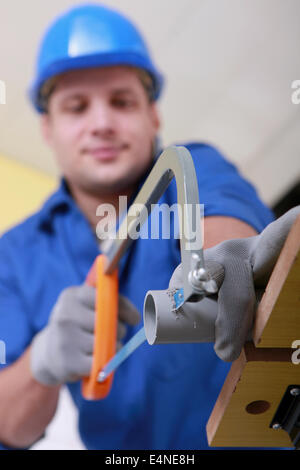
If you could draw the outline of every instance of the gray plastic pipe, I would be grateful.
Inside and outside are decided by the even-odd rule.
[[[207,297],[196,303],[192,302],[187,302],[175,312],[172,297],[172,291],[168,290],[158,290],[156,291],[148,291],[144,301],[144,324],[146,337],[149,344],[183,343],[196,342],[214,342],[215,336],[215,322],[217,314],[217,301]]]
[[[172,277],[169,289],[165,290],[152,291],[148,291],[145,297],[144,304],[144,324],[146,337],[149,344],[179,343],[200,342],[214,342],[215,338],[215,323],[217,315],[217,294],[202,298],[196,295],[193,296],[179,308],[176,308],[176,304],[174,295],[182,281],[182,277],[183,271],[182,266],[177,268]],[[206,264],[206,268],[209,278],[214,280],[218,290],[221,286],[225,275],[223,266],[219,263],[210,261]],[[197,280],[193,279],[194,288],[197,288]]]

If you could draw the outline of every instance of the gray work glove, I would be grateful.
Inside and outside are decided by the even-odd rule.
[[[247,238],[227,240],[211,248],[204,250],[204,258],[207,265],[214,262],[218,262],[224,267],[225,273],[224,279],[218,293],[217,301],[207,298],[195,303],[186,302],[181,309],[187,314],[197,311],[203,316],[205,331],[211,331],[208,325],[210,321],[215,321],[214,326],[214,348],[217,355],[224,361],[233,361],[239,356],[246,340],[251,338],[251,330],[257,305],[257,298],[265,288],[289,232],[296,219],[300,214],[300,206],[297,206],[275,221],[269,224],[259,235]],[[181,265],[179,265],[174,272],[170,281],[169,288],[179,288],[183,286]]]
[[[95,288],[84,284],[80,286],[67,288],[60,295],[52,311],[48,325],[34,337],[31,349],[31,370],[34,377],[37,381],[45,385],[56,385],[76,381],[90,374],[92,366],[94,338],[95,304]],[[127,298],[119,295],[119,318],[117,335],[118,347],[119,349],[121,339],[126,335],[126,324],[135,325],[140,321],[140,314]]]

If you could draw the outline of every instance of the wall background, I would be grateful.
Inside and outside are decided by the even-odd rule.
[[[136,22],[144,33],[158,65],[168,78],[160,106],[163,124],[162,137],[163,144],[182,143],[187,139],[207,141],[217,146],[231,160],[239,166],[240,170],[257,188],[262,199],[271,206],[300,179],[300,106],[291,103],[292,82],[300,77],[300,25],[300,0],[153,0],[149,2],[137,0],[106,0],[106,4],[119,8]],[[0,25],[0,79],[6,83],[6,104],[0,104],[0,204],[0,232],[34,211],[55,186],[58,173],[49,150],[44,145],[40,136],[38,118],[31,109],[25,92],[32,77],[37,44],[49,20],[69,6],[81,3],[75,0],[54,0],[50,2],[10,0],[1,6]],[[64,392],[57,416],[49,429],[49,436],[35,446],[38,448],[73,448],[81,445],[74,431],[76,416],[67,396]]]
[[[163,124],[162,138],[165,145],[192,139],[209,141],[220,148],[258,188],[263,198],[268,204],[273,204],[300,176],[300,141],[298,137],[300,129],[300,106],[291,102],[291,82],[300,78],[300,29],[299,24],[300,2],[296,0],[155,0],[149,2],[134,0],[106,0],[106,4],[120,8],[134,20],[144,32],[157,63],[168,78],[161,104]],[[58,174],[49,150],[43,144],[39,131],[37,116],[32,112],[25,93],[32,77],[37,44],[50,19],[70,6],[81,2],[77,0],[55,0],[48,2],[29,0],[22,2],[12,0],[1,7],[0,50],[0,79],[6,82],[7,105],[0,105],[0,153],[53,175]]]
[[[50,175],[11,158],[0,155],[0,233],[12,226],[18,221],[22,220],[24,217],[38,209],[41,203],[56,186],[56,179]]]

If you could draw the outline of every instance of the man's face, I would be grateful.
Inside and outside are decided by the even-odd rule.
[[[45,139],[54,152],[61,170],[71,187],[93,194],[112,194],[133,186],[146,169],[152,159],[152,148],[155,136],[159,127],[159,121],[154,103],[150,103],[136,71],[129,67],[115,66],[111,67],[71,71],[59,77],[54,91],[49,99],[48,114],[42,115],[42,128]]]

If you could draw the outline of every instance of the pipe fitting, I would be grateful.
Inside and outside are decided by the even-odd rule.
[[[217,304],[216,300],[209,298],[205,298],[196,303],[192,302],[187,302],[175,312],[173,298],[174,290],[168,289],[166,290],[148,291],[145,297],[144,304],[144,323],[146,338],[150,345],[157,344],[180,343],[214,342],[215,334],[215,322],[217,314]]]

